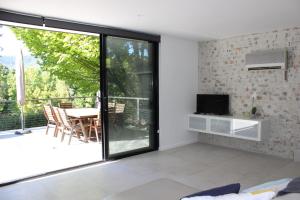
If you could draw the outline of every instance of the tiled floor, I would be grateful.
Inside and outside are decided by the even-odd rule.
[[[76,200],[99,200],[109,196],[135,187],[148,182],[162,178],[172,179],[200,190],[235,182],[240,182],[244,188],[267,181],[287,177],[291,177],[300,176],[300,163],[295,163],[291,161],[278,158],[214,146],[198,143],[164,151],[153,152],[112,162],[76,170],[51,176],[7,186],[0,188],[0,199],[11,200],[18,200],[22,199],[35,200],[65,200],[69,199]]]

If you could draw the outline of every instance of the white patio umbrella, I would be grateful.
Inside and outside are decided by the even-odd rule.
[[[16,74],[15,72],[16,78],[16,86],[17,98],[17,102],[21,108],[21,122],[22,132],[17,131],[14,133],[18,134],[22,134],[25,133],[24,129],[24,116],[23,107],[25,103],[25,75],[24,70],[23,53],[21,47],[16,56],[16,63],[15,61],[16,67]],[[26,132],[28,132],[27,130]]]
[[[23,53],[21,48],[16,56],[16,87],[17,97],[17,101],[20,106],[23,106],[25,103],[25,75],[24,70]]]

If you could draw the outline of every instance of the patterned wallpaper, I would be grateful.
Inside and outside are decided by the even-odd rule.
[[[234,116],[243,117],[248,117],[251,109],[252,101],[252,95],[256,96],[254,103],[263,118],[269,119],[270,123],[270,129],[269,138],[260,142],[256,142],[205,134],[199,134],[200,141],[207,143],[225,146],[249,151],[274,155],[290,159],[293,159],[293,150],[300,149],[300,28],[292,28],[290,29],[278,30],[266,33],[250,34],[226,39],[204,42],[199,42],[199,93],[214,93],[221,94],[225,93],[230,95],[230,106],[231,112]],[[287,48],[288,52],[288,67],[287,82],[284,78],[284,70],[278,70],[248,71],[245,67],[245,55],[255,50],[272,49],[275,48]]]

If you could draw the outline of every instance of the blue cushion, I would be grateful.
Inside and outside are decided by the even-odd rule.
[[[240,183],[234,183],[236,184],[232,184],[224,186],[211,189],[189,195],[182,198],[187,198],[199,196],[216,196],[228,194],[233,193],[239,193],[240,189]]]
[[[278,195],[279,196],[280,196],[290,193],[300,193],[300,177],[293,179],[292,181],[288,183],[287,187],[279,192]]]

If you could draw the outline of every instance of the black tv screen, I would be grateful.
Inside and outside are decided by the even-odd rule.
[[[205,114],[224,115],[228,115],[229,113],[229,95],[208,94],[207,94],[197,94],[197,113],[200,114]]]

